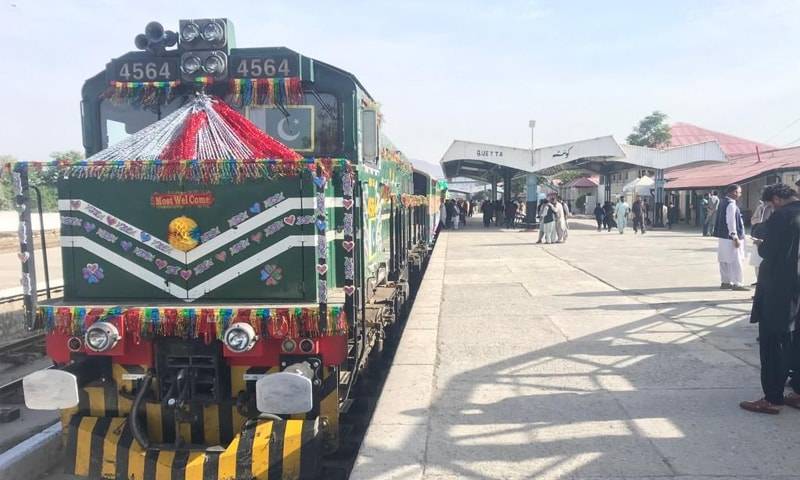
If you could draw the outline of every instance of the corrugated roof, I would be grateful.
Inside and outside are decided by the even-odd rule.
[[[680,146],[700,143],[707,141],[716,140],[724,152],[728,157],[751,154],[755,153],[757,146],[760,151],[773,150],[777,147],[762,143],[707,129],[688,123],[678,122],[670,126],[671,137],[670,146]]]
[[[599,176],[591,176],[589,177],[585,177],[577,178],[573,180],[566,185],[567,188],[593,188],[599,186]]]
[[[741,183],[770,172],[789,169],[800,169],[800,147],[792,147],[793,148],[778,149],[752,154],[739,156],[731,159],[728,163],[704,165],[691,168],[671,170],[665,174],[667,180],[666,189],[696,189],[721,187],[735,183]]]

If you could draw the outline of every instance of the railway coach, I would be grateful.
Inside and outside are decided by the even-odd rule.
[[[47,352],[58,367],[24,378],[26,402],[30,408],[61,410],[65,432],[67,473],[92,478],[139,479],[284,479],[315,478],[322,456],[339,448],[339,416],[353,402],[353,385],[413,296],[435,236],[441,192],[435,179],[417,170],[383,133],[379,106],[353,74],[285,48],[235,48],[232,22],[226,19],[182,19],[175,33],[152,21],[135,40],[137,49],[109,62],[104,71],[86,81],[82,93],[83,140],[88,159],[76,162],[18,163],[12,169],[20,215],[21,256],[29,327],[46,329]],[[64,297],[37,304],[27,179],[32,168],[57,168],[64,283]]]

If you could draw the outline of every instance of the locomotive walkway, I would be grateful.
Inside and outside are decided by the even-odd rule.
[[[644,237],[595,232],[586,221],[574,221],[568,244],[535,246],[536,233],[486,230],[474,218],[466,230],[443,233],[439,240],[350,479],[355,480],[400,479],[679,479],[800,479],[800,411],[787,409],[777,416],[755,415],[739,409],[738,402],[760,396],[756,328],[749,323],[750,292],[719,291],[715,240],[684,232],[649,232]]]

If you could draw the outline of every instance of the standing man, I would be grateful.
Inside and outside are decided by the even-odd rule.
[[[623,235],[626,225],[627,221],[627,217],[630,211],[630,208],[626,201],[624,196],[620,196],[619,201],[615,208],[615,218],[617,225],[619,233]]]
[[[633,217],[633,225],[634,233],[637,233],[637,229],[640,229],[642,234],[646,233],[645,229],[645,225],[643,213],[643,207],[641,199],[637,196],[634,202],[632,207]]]
[[[607,232],[610,232],[614,223],[613,219],[613,215],[614,209],[612,204],[610,201],[606,201],[603,206],[604,216],[604,226],[607,230]]]
[[[605,215],[604,211],[599,202],[597,202],[594,211],[594,215],[597,225],[597,231],[600,232],[605,222]]]
[[[751,315],[751,322],[759,324],[759,343],[761,366],[761,384],[765,396],[761,400],[740,402],[740,407],[746,410],[759,413],[778,414],[783,404],[800,409],[800,376],[793,375],[790,383],[794,392],[784,396],[784,391],[790,368],[795,367],[800,359],[800,344],[792,339],[792,324],[796,323],[800,309],[800,277],[798,273],[798,245],[800,241],[800,200],[794,190],[783,184],[775,184],[766,187],[762,195],[763,201],[772,205],[774,212],[767,221],[763,240],[757,239],[759,253],[762,258]],[[794,324],[794,334],[797,335],[797,326]]]
[[[485,228],[490,227],[492,219],[494,212],[493,204],[488,200],[484,200],[482,204],[481,209],[483,217],[483,223]]]
[[[716,190],[713,190],[709,198],[708,211],[708,221],[710,230],[708,235],[715,236],[714,228],[716,227],[720,201]]]
[[[558,196],[554,195],[551,200],[554,208],[556,217],[555,220],[555,230],[557,238],[558,243],[563,243],[565,235],[564,222],[565,213],[564,204],[560,200]]]
[[[720,200],[714,233],[718,238],[718,259],[721,277],[721,289],[730,289],[740,291],[750,290],[743,285],[742,265],[745,252],[745,238],[744,225],[741,213],[736,202],[741,197],[741,187],[737,184],[733,184],[725,188],[725,196]]]
[[[703,226],[703,236],[709,236],[709,218],[710,220],[709,211],[709,206],[710,202],[708,193],[703,195],[703,196],[700,202],[700,208],[699,210],[701,222]]]

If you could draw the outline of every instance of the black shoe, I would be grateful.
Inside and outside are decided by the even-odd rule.
[[[733,287],[733,285],[729,283],[721,283],[720,288],[721,289],[732,289]]]
[[[730,288],[734,291],[750,291],[750,288],[746,286],[742,285],[735,285]]]

